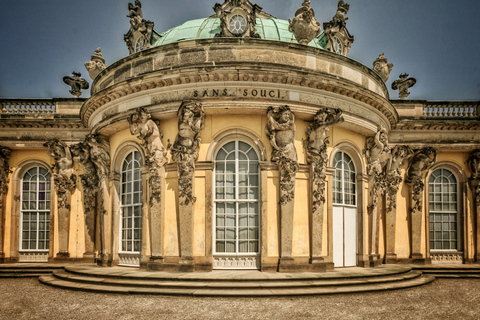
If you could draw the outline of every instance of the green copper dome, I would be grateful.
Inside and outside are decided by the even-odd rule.
[[[207,18],[192,20],[188,21],[181,25],[173,28],[162,33],[157,41],[150,46],[155,47],[171,43],[189,40],[214,38],[216,34],[221,32],[220,19],[215,17],[209,17]],[[290,43],[297,43],[294,36],[289,30],[289,25],[288,21],[274,18],[257,18],[255,31],[260,35],[261,39],[275,41],[280,41]],[[323,32],[320,35],[309,43],[310,46],[322,49],[327,49],[326,38]]]

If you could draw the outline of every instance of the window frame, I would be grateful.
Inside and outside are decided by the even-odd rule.
[[[52,183],[52,173],[42,165],[34,164],[24,170],[21,175],[20,182],[19,222],[19,243],[18,247],[19,253],[33,253],[35,252],[48,253],[50,248],[50,240],[51,234],[50,225],[50,221],[52,213],[52,196],[53,192]],[[36,169],[36,184],[35,197],[36,209],[32,210],[29,209],[25,210],[23,209],[24,193],[24,178],[32,169]],[[24,242],[23,234],[24,230],[23,226],[24,222],[24,213],[35,213],[36,217],[36,230],[35,249],[23,249],[23,240]],[[50,187],[48,190],[45,186],[45,197],[44,201],[49,202],[49,209],[38,210],[40,187],[39,189],[40,179],[39,180],[40,173],[40,169],[44,169],[47,173],[43,174],[45,181]],[[43,222],[47,224],[47,227],[42,231],[49,233],[45,238],[45,249],[39,249],[39,233],[41,232],[39,228],[40,222],[39,218],[41,213],[46,213],[47,217]],[[30,204],[30,199],[28,203]]]
[[[428,206],[426,211],[428,218],[428,223],[426,223],[428,230],[427,234],[428,236],[428,242],[429,251],[433,253],[450,252],[461,252],[463,249],[463,240],[462,242],[463,227],[461,213],[461,194],[464,192],[461,190],[460,179],[454,169],[444,166],[438,166],[431,169],[427,177],[428,185],[427,198],[425,202]],[[430,201],[430,197],[433,193],[434,196],[436,191],[432,190],[432,185],[430,181],[432,179],[432,175],[438,170],[442,170],[442,174],[443,174],[443,170],[448,171],[455,180],[456,190],[456,234],[456,249],[432,249],[432,243],[431,232],[435,232],[435,230],[432,230],[430,226],[432,223],[432,213],[436,214],[440,214],[447,215],[455,213],[453,212],[445,212],[432,210],[432,202],[434,205],[435,202]],[[449,239],[450,245],[453,239]],[[443,183],[439,185],[443,187]],[[441,202],[442,205],[446,203]],[[439,175],[439,177],[443,176],[443,175]],[[447,231],[451,233],[451,230]],[[441,194],[443,195],[443,190]],[[443,230],[439,232],[443,232]],[[443,244],[443,238],[442,241]]]
[[[141,168],[143,167],[143,155],[138,149],[134,149],[126,152],[120,163],[120,177],[119,200],[119,222],[118,226],[119,230],[119,238],[118,253],[125,255],[140,255],[142,251],[143,239],[143,200],[144,195],[143,184],[143,176]],[[137,169],[139,172],[139,179],[135,181],[135,167],[132,168],[131,192],[126,194],[123,193],[123,187],[124,181],[123,174],[127,172],[123,170],[126,159],[132,154],[132,164],[136,161],[140,162]],[[130,239],[132,250],[130,251],[123,250],[123,245],[124,239],[123,235],[124,227],[123,229],[124,212],[125,208],[132,208],[132,227],[128,228],[132,231],[132,238]],[[134,251],[135,241],[135,208],[139,208],[140,216],[138,217],[140,222],[139,232],[140,238],[139,247],[139,251]],[[139,182],[140,189],[139,196],[140,203],[133,203],[135,191],[135,182]],[[130,194],[132,199],[132,204],[123,204],[123,196]],[[139,156],[139,161],[135,158],[136,152]]]
[[[223,140],[213,154],[213,160],[214,164],[212,185],[213,185],[213,212],[212,234],[213,246],[212,251],[215,256],[238,256],[253,257],[260,256],[262,250],[261,245],[261,221],[262,217],[261,198],[261,171],[260,167],[261,155],[257,149],[255,144],[247,140],[238,138]],[[234,183],[235,195],[233,199],[217,199],[217,157],[219,153],[225,146],[231,142],[235,143],[234,151],[235,153],[235,170]],[[249,151],[253,150],[257,158],[255,161],[257,162],[257,185],[255,186],[258,190],[256,199],[239,199],[239,189],[240,189],[238,176],[242,173],[239,172],[239,160],[238,156],[240,143],[244,143],[250,147]],[[217,252],[217,222],[217,203],[230,203],[235,203],[235,252],[221,252]],[[246,228],[248,233],[249,226],[239,226],[239,203],[257,203],[257,232],[257,239],[239,239],[239,228]],[[240,252],[239,240],[246,240],[248,246],[252,240],[258,242],[257,252]],[[225,242],[225,251],[228,239],[226,237],[222,240]],[[225,221],[224,225],[225,231],[227,226]],[[226,164],[226,159],[221,161]],[[247,195],[249,190],[248,185],[247,190]],[[244,214],[248,217],[249,213]],[[253,160],[248,159],[249,162]],[[250,173],[245,174],[250,175]]]
[[[332,158],[333,163],[332,164],[334,170],[332,178],[332,193],[333,197],[332,206],[339,206],[357,208],[358,200],[358,185],[356,177],[357,175],[357,170],[354,159],[349,153],[343,150],[337,150]],[[351,163],[353,167],[355,178],[352,180],[355,190],[353,194],[354,198],[354,204],[345,204],[345,169],[343,165],[345,161],[343,155],[347,155],[350,159],[350,163]],[[337,169],[335,161],[335,157],[340,153],[342,153],[342,194],[342,203],[337,203],[335,199],[335,194],[337,193],[335,190],[336,175]],[[349,173],[353,173],[350,170]]]

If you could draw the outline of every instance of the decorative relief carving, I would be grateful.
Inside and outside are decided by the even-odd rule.
[[[81,164],[84,169],[84,173],[80,175],[81,181],[83,187],[84,207],[85,212],[90,212],[95,210],[95,199],[97,191],[98,191],[99,183],[95,165],[90,156],[90,148],[86,142],[82,142],[75,145],[71,146],[71,151],[74,160]]]
[[[412,210],[414,212],[422,212],[422,199],[424,187],[423,176],[423,171],[427,170],[431,166],[436,162],[437,154],[436,150],[431,147],[426,147],[421,149],[415,150],[408,167],[406,173],[406,183],[410,185],[412,189],[412,201],[413,199]]]
[[[321,30],[320,24],[315,18],[315,14],[313,10],[310,5],[311,0],[304,0],[301,7],[296,11],[294,20],[289,19],[289,31],[293,33],[297,41],[301,44],[307,45],[311,41],[319,35]]]
[[[59,209],[60,208],[70,209],[69,196],[76,188],[76,175],[73,174],[73,160],[70,149],[65,143],[57,139],[55,139],[44,143],[44,147],[47,147],[47,151],[48,155],[54,158],[55,163],[53,167],[55,169],[54,180],[57,191]]]
[[[296,149],[294,144],[296,127],[294,122],[295,118],[288,105],[276,108],[270,106],[267,110],[267,115],[268,121],[265,130],[266,135],[269,139],[273,149],[271,160],[279,165],[280,169],[280,186],[281,192],[280,203],[285,204],[291,202],[294,197],[294,193],[295,175],[299,167]]]
[[[150,205],[153,206],[155,202],[159,203],[161,195],[161,175],[160,171],[167,162],[166,153],[166,149],[161,140],[163,136],[159,129],[159,123],[152,120],[150,114],[146,109],[141,107],[136,109],[136,113],[132,114],[128,119],[130,126],[130,131],[132,135],[138,135],[138,136],[146,150],[146,155],[145,164],[149,171],[150,176],[149,180],[150,194]]]
[[[477,150],[472,151],[469,157],[468,162],[472,174],[469,180],[470,180],[470,185],[475,195],[475,198],[477,207],[480,206],[480,149],[475,149]]]
[[[85,79],[81,78],[80,79],[82,73],[73,71],[72,74],[74,76],[67,76],[63,77],[63,79],[64,83],[70,86],[71,86],[71,90],[69,91],[74,97],[75,98],[79,98],[81,94],[81,90],[85,90],[89,88],[89,84]]]
[[[200,146],[200,133],[203,129],[205,125],[205,113],[202,104],[196,101],[184,101],[181,105],[177,113],[178,119],[178,133],[172,147],[171,152],[172,158],[177,164],[179,187],[179,197],[181,205],[187,205],[196,201],[193,195],[193,178],[195,167],[195,163],[199,155],[197,151]]]
[[[416,83],[416,79],[411,77],[409,79],[409,74],[403,73],[405,74],[400,74],[399,79],[394,81],[392,84],[392,89],[395,90],[399,90],[399,98],[403,99],[404,100],[411,94],[408,90],[409,88],[414,86]]]
[[[432,263],[439,263],[437,264],[446,263],[458,263],[462,264],[463,262],[463,254],[461,253],[432,253],[431,251],[430,255],[432,260]]]
[[[0,147],[0,195],[6,195],[8,191],[9,175],[12,171],[10,170],[9,163],[10,156],[11,150],[8,148],[1,146]]]
[[[150,43],[150,39],[152,35],[154,23],[143,18],[143,12],[141,8],[141,3],[139,0],[135,0],[135,5],[129,2],[128,7],[129,13],[126,17],[130,18],[130,23],[131,27],[127,34],[124,35],[124,40],[126,43],[130,54],[149,48]]]
[[[327,49],[330,51],[347,56],[353,42],[354,38],[348,31],[346,27],[346,20],[348,20],[346,14],[349,9],[349,4],[346,4],[343,0],[339,0],[337,8],[337,12],[330,22],[323,23],[324,32],[327,37]]]
[[[91,79],[94,80],[99,73],[106,68],[105,61],[101,52],[101,48],[97,48],[94,53],[91,57],[91,61],[85,62],[84,65],[88,72]]]
[[[410,158],[414,154],[410,147],[406,146],[396,145],[391,152],[391,157],[386,167],[385,176],[386,181],[384,185],[385,185],[388,196],[386,199],[386,211],[389,212],[396,208],[397,195],[402,178],[402,173],[400,167],[406,159]]]
[[[229,0],[222,4],[216,3],[213,9],[220,20],[221,24],[221,32],[216,34],[215,37],[239,37],[260,38],[259,34],[255,32],[257,15],[262,12],[262,8],[257,5],[251,5],[248,1],[242,0]]]
[[[377,72],[385,83],[389,79],[390,73],[393,67],[393,63],[388,63],[387,57],[386,59],[383,52],[377,58],[373,63],[373,70]]]
[[[303,141],[307,156],[307,162],[312,165],[313,176],[312,178],[314,187],[312,191],[313,197],[313,212],[315,213],[319,208],[321,204],[325,203],[325,197],[324,192],[325,188],[326,168],[328,160],[327,148],[328,140],[327,135],[332,125],[343,122],[342,111],[341,109],[322,108],[315,113],[314,122],[306,129],[307,140]]]

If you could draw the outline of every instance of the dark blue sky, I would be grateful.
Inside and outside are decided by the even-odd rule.
[[[388,88],[400,73],[408,73],[417,79],[417,85],[411,89],[410,99],[445,100],[480,100],[480,18],[480,0],[405,0],[399,1],[387,0],[346,0],[350,5],[347,26],[355,38],[349,57],[369,66],[382,51],[394,67],[387,84]],[[3,3],[3,13],[0,22],[0,33],[2,41],[0,48],[0,97],[38,98],[71,97],[68,86],[62,83],[62,77],[78,70],[91,83],[83,63],[88,61],[96,48],[100,47],[108,65],[129,54],[122,35],[129,30],[128,0],[16,0]],[[142,7],[145,19],[155,22],[155,30],[162,32],[186,21],[211,15],[215,0],[142,0]],[[291,18],[304,0],[259,0],[251,2],[261,5],[265,11],[281,19]],[[322,23],[330,20],[336,12],[337,0],[311,0],[317,19]],[[398,94],[390,90],[391,98],[396,99]],[[84,92],[81,97],[88,97],[90,92]]]

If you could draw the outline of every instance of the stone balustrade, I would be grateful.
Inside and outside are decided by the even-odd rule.
[[[480,115],[480,101],[469,101],[447,102],[438,102],[416,101],[408,100],[402,101],[396,100],[398,101],[392,101],[400,117],[420,119],[429,119],[434,120],[446,118],[452,118],[475,119]]]
[[[85,99],[59,98],[55,98],[51,99],[0,99],[0,104],[1,108],[0,115],[19,116],[23,116],[27,118],[33,117],[34,118],[53,118],[57,115],[79,116],[79,111]]]

